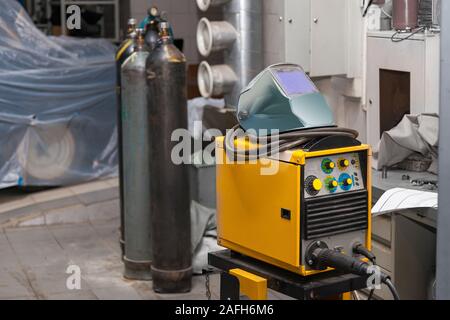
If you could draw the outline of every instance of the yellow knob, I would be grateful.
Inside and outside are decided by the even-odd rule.
[[[352,185],[353,184],[353,180],[350,178],[349,177],[346,181],[347,186],[348,185]]]
[[[320,191],[322,189],[323,185],[320,179],[316,179],[313,181],[313,185],[312,185],[314,190],[316,191]]]
[[[336,180],[332,180],[334,181],[330,181],[332,182],[330,183],[332,188],[334,188],[338,187],[338,182]]]
[[[328,166],[329,166],[330,169],[334,169],[335,167],[335,163],[334,162],[330,162]]]
[[[349,167],[350,163],[349,160],[343,159],[345,160],[341,160],[340,163],[341,167],[345,168]]]

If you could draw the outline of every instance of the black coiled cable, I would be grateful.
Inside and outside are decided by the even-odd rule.
[[[266,137],[260,137],[248,132],[245,132],[237,125],[227,132],[224,142],[225,148],[229,156],[233,156],[239,160],[256,160],[262,157],[274,155],[285,151],[293,149],[305,144],[313,139],[322,138],[329,136],[339,136],[357,138],[359,134],[356,130],[344,128],[334,127],[307,129],[300,130],[273,135],[270,135]],[[235,139],[245,138],[250,142],[258,145],[256,148],[250,149],[235,148]]]

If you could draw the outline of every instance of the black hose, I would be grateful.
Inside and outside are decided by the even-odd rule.
[[[365,262],[344,254],[343,253],[328,249],[317,249],[312,252],[311,256],[313,263],[313,267],[320,269],[325,269],[326,267],[330,267],[338,270],[363,276],[373,274],[369,267],[369,264]],[[391,292],[395,300],[400,300],[399,295],[389,276],[384,273],[381,273],[381,282],[385,284]],[[368,300],[372,299],[375,290],[371,290]]]
[[[353,251],[358,254],[360,254],[364,256],[370,260],[374,266],[377,266],[376,259],[375,255],[361,244],[358,244],[354,246]],[[382,281],[388,287],[392,294],[395,300],[400,300],[400,298],[398,293],[395,287],[390,279],[387,275],[383,274]],[[371,300],[372,299],[376,289],[372,289],[370,292],[367,300]]]
[[[354,253],[362,255],[371,261],[373,265],[376,265],[376,256],[362,244],[360,242],[353,247],[353,251]]]
[[[391,292],[393,296],[394,300],[400,300],[399,294],[398,293],[395,287],[390,279],[391,278],[387,278],[382,282],[384,282]]]
[[[242,131],[241,135],[237,134],[241,126],[237,125],[227,132],[224,143],[227,154],[232,155],[238,158],[246,160],[256,160],[262,157],[273,155],[298,147],[316,138],[321,138],[329,136],[344,136],[353,138],[357,138],[359,134],[356,130],[334,127],[307,129],[300,130],[273,135],[265,137],[259,137],[247,132]],[[235,147],[234,142],[236,138],[244,138],[252,143],[259,144],[256,148],[243,150]]]
[[[412,31],[408,36],[399,38],[400,37],[396,37],[401,33],[397,31],[391,37],[391,41],[397,43],[401,42],[405,40],[407,40],[414,36],[416,34],[420,32],[425,30],[425,28],[423,26]]]

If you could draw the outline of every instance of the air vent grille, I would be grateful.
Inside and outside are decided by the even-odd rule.
[[[358,191],[338,195],[323,197],[308,199],[305,202],[305,215],[306,219],[305,228],[305,239],[310,240],[361,230],[365,230],[368,226],[368,196],[366,191]]]

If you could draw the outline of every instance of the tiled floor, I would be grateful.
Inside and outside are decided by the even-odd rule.
[[[13,188],[0,190],[0,228],[24,226],[48,225],[66,223],[78,223],[87,222],[90,220],[102,219],[106,216],[111,217],[112,214],[118,214],[118,178],[111,178],[111,179],[89,182],[77,185],[58,188],[36,190],[36,192],[25,192],[21,189]]]
[[[201,276],[193,278],[193,291],[186,295],[164,295],[156,294],[152,291],[151,282],[128,281],[122,278],[122,265],[118,243],[118,234],[119,220],[57,226],[48,226],[10,229],[0,229],[0,299],[119,299],[123,300],[148,299],[205,299],[205,278]],[[81,271],[81,290],[67,290],[66,282],[69,276],[66,272],[69,265],[79,266]],[[213,298],[218,298],[219,285],[218,276],[211,276],[211,287]]]

